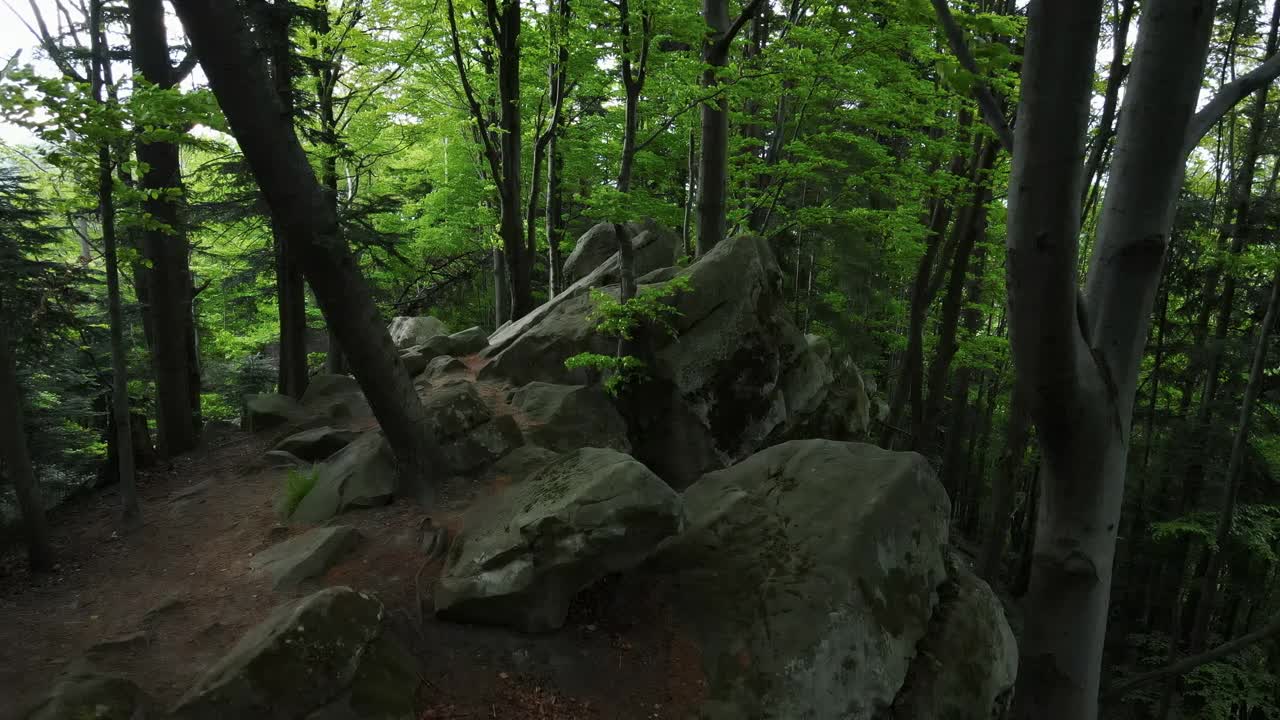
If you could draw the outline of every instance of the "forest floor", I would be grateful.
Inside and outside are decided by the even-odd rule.
[[[118,494],[114,488],[82,496],[51,514],[58,565],[52,573],[30,575],[19,548],[0,554],[0,720],[15,718],[43,696],[63,671],[79,663],[130,678],[168,707],[249,628],[279,604],[324,586],[344,585],[376,593],[388,609],[392,631],[423,660],[425,672],[419,692],[421,719],[560,719],[613,718],[631,720],[685,717],[704,692],[698,661],[673,642],[661,609],[641,597],[622,597],[610,581],[579,598],[563,630],[538,636],[437,621],[431,611],[431,586],[440,570],[439,560],[424,567],[417,529],[428,513],[438,525],[454,528],[469,502],[505,484],[506,478],[458,481],[443,489],[443,502],[432,514],[408,502],[342,514],[335,522],[357,526],[364,540],[323,578],[292,593],[273,593],[267,579],[249,572],[253,555],[307,528],[281,526],[273,506],[287,472],[264,467],[259,460],[271,439],[234,433],[217,445],[179,458],[169,466],[142,471],[139,481],[144,526],[125,535],[117,531]]]

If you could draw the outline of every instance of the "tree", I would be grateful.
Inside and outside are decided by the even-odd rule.
[[[1016,704],[1017,718],[1095,718],[1112,570],[1138,373],[1190,142],[1192,146],[1232,103],[1213,101],[1198,115],[1194,114],[1214,17],[1213,4],[1204,0],[1150,0],[1144,4],[1138,42],[1121,113],[1115,152],[1083,293],[1076,285],[1084,145],[1102,7],[1101,2],[1057,3],[1038,0],[1030,5],[1009,199],[1008,282],[1011,341],[1017,377],[1037,427],[1042,456],[1040,505]]]
[[[157,390],[158,447],[162,455],[171,456],[194,448],[201,428],[199,359],[196,351],[192,277],[188,261],[189,249],[180,212],[182,185],[177,142],[146,138],[137,143],[137,158],[143,169],[138,182],[146,198],[143,203],[146,219],[142,243],[149,266],[146,274],[147,308],[150,316],[153,363]],[[160,90],[172,90],[187,68],[171,66],[162,0],[129,0],[133,63],[143,81]]]
[[[712,96],[709,92],[701,107],[701,155],[699,171],[698,255],[707,253],[726,236],[726,201],[728,190],[728,158],[729,120],[728,101],[723,95]],[[720,74],[728,62],[730,48],[735,38],[762,4],[762,0],[752,0],[731,24],[729,20],[728,0],[703,0],[703,17],[709,29],[703,48],[703,57],[706,68],[703,73],[702,86],[706,91],[714,90],[721,82]]]
[[[443,466],[437,445],[408,372],[396,352],[368,288],[352,254],[338,230],[337,219],[268,80],[265,66],[255,54],[244,19],[235,8],[213,0],[179,0],[175,6],[212,88],[275,217],[285,225],[291,252],[301,267],[331,328],[337,333],[352,368],[398,459],[402,486],[413,490],[424,503],[434,500],[433,471]]]

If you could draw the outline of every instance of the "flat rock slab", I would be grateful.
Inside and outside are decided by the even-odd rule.
[[[662,540],[679,532],[684,522],[679,496],[656,475],[627,455],[608,449],[584,448],[551,463],[528,480],[472,508],[463,519],[463,530],[451,546],[444,570],[435,588],[436,613],[443,619],[506,626],[530,632],[553,630],[563,625],[572,596],[606,575],[631,569],[651,555]]]
[[[348,445],[357,437],[357,433],[347,430],[326,426],[303,431],[289,436],[276,445],[275,450],[287,452],[307,462],[314,462],[324,460]]]
[[[274,590],[279,591],[293,590],[306,580],[322,575],[326,571],[359,542],[361,534],[352,526],[340,525],[316,528],[277,544],[257,555],[250,562],[250,568],[256,574],[270,576]]]
[[[290,517],[292,523],[318,524],[352,507],[374,507],[390,502],[397,488],[397,474],[394,456],[388,443],[379,430],[366,433],[321,464],[316,466],[317,478],[314,486],[301,501]]]

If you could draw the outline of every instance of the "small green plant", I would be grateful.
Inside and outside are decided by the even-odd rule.
[[[285,483],[284,494],[284,513],[286,517],[291,516],[306,496],[311,492],[318,480],[318,469],[314,467],[304,469],[292,468],[288,471]]]
[[[632,298],[624,302],[601,290],[592,290],[591,297],[594,307],[591,318],[596,321],[596,330],[621,340],[631,340],[636,330],[647,322],[674,336],[676,332],[674,321],[681,312],[665,300],[692,287],[687,276],[679,276],[661,285],[643,288]],[[612,396],[617,396],[625,386],[643,377],[645,365],[639,358],[629,355],[605,355],[587,352],[578,354],[566,359],[565,366],[570,369],[588,368],[606,373],[604,387]]]

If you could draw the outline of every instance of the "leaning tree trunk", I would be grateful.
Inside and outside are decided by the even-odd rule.
[[[291,251],[297,259],[331,329],[338,336],[351,367],[399,461],[401,486],[424,502],[434,500],[433,477],[443,465],[440,452],[410,376],[395,349],[382,318],[353,255],[339,233],[337,219],[271,86],[242,16],[234,5],[214,0],[176,0],[175,5],[215,95],[272,211],[285,225]]]
[[[1116,539],[1123,497],[1129,434],[1140,366],[1186,158],[1186,147],[1214,18],[1214,5],[1208,0],[1150,0],[1146,1],[1084,297],[1078,295],[1076,277],[1084,139],[1088,124],[1101,6],[1100,0],[1067,3],[1037,0],[1030,5],[1020,107],[1009,198],[1008,266],[1012,349],[1020,385],[1027,392],[1042,451],[1041,498],[1014,717],[1059,720],[1095,719]]]
[[[111,149],[104,141],[98,150],[98,199],[107,287],[112,373],[112,410],[117,429],[114,439],[117,454],[123,524],[127,527],[137,526],[141,520],[136,488],[135,462],[130,425],[127,367],[121,305],[115,222]],[[102,0],[92,0],[90,26],[92,49],[92,90],[95,102],[102,104],[107,66]]]
[[[18,383],[14,345],[6,322],[0,321],[0,455],[14,488],[22,520],[28,553],[29,564],[32,571],[42,571],[51,568],[53,554],[49,538],[49,531],[26,443],[22,392]]]
[[[144,168],[140,177],[141,189],[147,194],[142,207],[156,222],[143,230],[143,251],[149,262],[147,273],[147,312],[150,319],[153,361],[157,391],[156,416],[158,428],[158,450],[167,458],[194,448],[200,431],[199,388],[198,360],[194,358],[192,292],[188,242],[182,227],[178,200],[171,194],[182,189],[178,146],[173,142],[138,142],[136,153]],[[133,64],[145,80],[162,89],[174,86],[161,0],[129,0]]]

